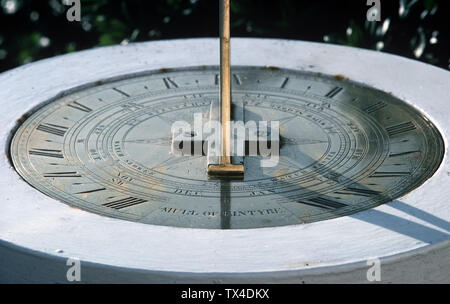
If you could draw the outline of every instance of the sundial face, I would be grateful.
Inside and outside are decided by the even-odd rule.
[[[430,121],[418,111],[389,94],[365,87],[339,77],[331,77],[296,71],[271,68],[233,67],[233,103],[243,105],[245,121],[280,121],[280,160],[275,167],[262,167],[258,156],[245,157],[245,179],[228,181],[207,178],[206,157],[201,155],[179,156],[171,154],[171,125],[178,120],[193,122],[195,113],[202,113],[204,120],[208,120],[211,103],[218,99],[218,69],[213,66],[173,70],[163,70],[94,84],[51,101],[33,113],[17,130],[11,144],[11,154],[16,170],[29,184],[46,194],[74,207],[111,217],[148,224],[195,228],[234,229],[272,227],[321,221],[362,211],[393,200],[413,190],[431,177],[440,165],[444,150],[442,138]]]

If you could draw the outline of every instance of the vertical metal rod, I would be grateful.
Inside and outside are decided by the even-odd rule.
[[[222,129],[221,138],[221,152],[220,160],[218,165],[214,164],[208,166],[208,170],[207,172],[209,176],[224,179],[244,179],[244,165],[235,165],[231,163],[231,130],[230,126],[231,116],[231,70],[230,47],[230,0],[220,0],[220,104],[221,112],[220,116]]]
[[[230,142],[231,138],[230,131],[231,109],[231,83],[230,50],[230,0],[220,0],[220,75],[221,73],[220,82],[221,117],[222,133],[222,146],[221,165],[226,166],[231,164],[230,149]]]

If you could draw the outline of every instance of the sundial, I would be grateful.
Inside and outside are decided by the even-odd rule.
[[[310,275],[311,266],[335,271],[339,265],[356,272],[361,262],[371,258],[386,258],[441,246],[447,253],[449,208],[448,189],[442,186],[449,180],[446,140],[450,130],[447,117],[449,97],[445,85],[450,79],[449,72],[420,63],[389,55],[349,48],[285,40],[235,39],[230,41],[228,1],[223,1],[221,9],[221,38],[168,41],[98,49],[39,62],[2,74],[0,88],[5,112],[2,116],[2,142],[10,158],[2,162],[2,190],[6,198],[1,210],[1,237],[8,244],[5,256],[19,250],[39,252],[58,265],[61,256],[75,256],[91,264],[92,281],[100,280],[95,274],[108,267],[120,267],[118,278],[128,281],[178,281],[189,280],[208,281],[238,278],[252,282],[270,277],[283,282]],[[51,280],[60,280],[65,276],[54,271],[48,274]],[[38,270],[34,278],[45,278],[44,270]],[[143,270],[146,275],[134,274],[132,269]],[[430,273],[440,267],[431,262]]]

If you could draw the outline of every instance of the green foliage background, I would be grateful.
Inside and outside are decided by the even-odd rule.
[[[0,72],[29,62],[65,53],[101,46],[164,39],[198,37],[216,37],[218,33],[218,0],[81,0],[82,22],[69,22],[66,18],[66,12],[69,7],[62,4],[62,0],[0,0]],[[231,0],[232,6],[232,36],[284,38],[332,43],[378,50],[393,53],[427,62],[448,69],[450,64],[449,21],[449,0],[381,0],[382,8],[382,22],[366,22],[366,14],[368,9],[367,0],[276,0]]]

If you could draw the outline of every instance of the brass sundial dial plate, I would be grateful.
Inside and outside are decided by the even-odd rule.
[[[204,123],[208,120],[212,103],[218,100],[218,67],[199,67],[149,72],[93,84],[50,101],[32,114],[17,130],[11,144],[11,154],[16,170],[29,184],[46,194],[69,205],[106,216],[148,224],[179,227],[225,229],[262,228],[315,222],[352,214],[389,202],[408,193],[432,176],[441,163],[444,149],[441,136],[433,124],[416,109],[389,94],[337,77],[331,77],[285,69],[246,67],[233,67],[233,87],[232,98],[234,106],[243,108],[244,121],[280,121],[280,159],[274,167],[262,167],[258,156],[244,157],[245,175],[243,180],[216,180],[208,178],[206,157],[202,155],[178,156],[171,152],[171,125],[180,120],[193,124],[195,113],[201,113]]]

